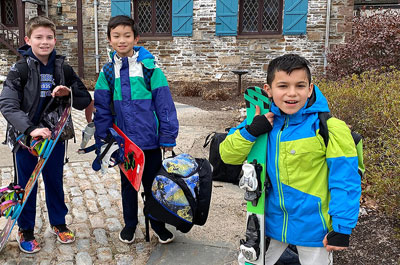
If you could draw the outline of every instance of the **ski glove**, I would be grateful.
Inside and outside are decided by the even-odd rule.
[[[332,231],[327,234],[328,245],[332,246],[343,247],[349,247],[349,241],[350,235],[346,234],[339,233],[334,231]]]
[[[255,137],[257,137],[261,135],[269,132],[272,130],[272,126],[268,120],[265,115],[258,115],[256,116],[255,116],[251,124],[245,127],[248,132]]]

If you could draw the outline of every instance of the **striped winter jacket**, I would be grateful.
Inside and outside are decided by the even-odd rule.
[[[335,118],[328,119],[329,141],[327,148],[319,132],[319,125],[318,112],[325,112],[329,111],[326,99],[315,85],[313,94],[305,106],[292,116],[284,114],[272,103],[271,111],[275,114],[273,128],[268,137],[267,152],[267,169],[272,185],[269,195],[266,199],[265,212],[265,235],[279,241],[296,245],[312,247],[323,247],[323,237],[331,230],[345,234],[350,234],[357,222],[359,209],[359,200],[361,193],[361,180],[357,170],[358,161],[354,142],[349,129],[343,121]],[[255,139],[242,125],[242,129],[237,130],[226,138],[220,145],[220,152],[223,162],[231,164],[240,164],[247,158]]]
[[[94,122],[96,129],[95,135],[97,144],[98,142],[105,139],[108,133],[108,129],[112,127],[113,122],[136,144],[143,150],[155,149],[161,146],[175,146],[179,127],[176,110],[169,88],[166,78],[161,69],[155,66],[153,55],[142,47],[134,47],[134,55],[131,57],[125,57],[121,58],[115,53],[113,58],[115,77],[113,98],[111,95],[111,90],[108,85],[103,68],[100,74],[95,87],[94,100],[94,104],[96,111]],[[142,66],[154,70],[150,80],[151,91],[148,90],[144,80]],[[112,98],[114,102],[115,117],[113,117],[110,106]]]

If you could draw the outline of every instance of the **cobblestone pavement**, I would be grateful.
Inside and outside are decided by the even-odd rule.
[[[73,117],[77,138],[77,143],[71,143],[67,150],[71,158],[69,163],[64,166],[64,182],[65,200],[69,210],[66,220],[67,224],[76,234],[76,242],[69,244],[62,244],[57,241],[55,235],[51,233],[48,219],[43,182],[39,176],[39,182],[35,235],[42,248],[40,252],[33,254],[22,253],[19,249],[15,237],[17,226],[15,226],[6,247],[0,254],[0,264],[80,264],[146,264],[152,250],[157,243],[157,239],[153,236],[150,243],[145,242],[144,235],[144,217],[142,212],[143,202],[139,198],[139,225],[136,232],[136,239],[134,243],[129,245],[122,243],[118,238],[119,232],[123,226],[121,197],[120,192],[120,175],[114,168],[110,169],[107,174],[103,175],[99,172],[93,171],[91,167],[93,156],[76,154],[82,129],[87,125],[82,111],[73,110]],[[192,122],[198,118],[198,111],[205,113],[207,112],[196,109],[185,124],[180,117],[180,135],[178,139],[178,152],[191,152],[203,157],[206,152],[201,148],[206,134],[217,129],[216,125],[204,125],[208,122]],[[8,185],[13,179],[12,157],[7,145],[0,145],[0,162],[1,186]],[[0,141],[4,141],[6,124],[5,119],[0,114]],[[0,218],[0,230],[4,225],[5,218]],[[188,107],[183,105],[178,108],[178,118],[180,110],[184,110]],[[210,116],[204,120],[210,120]],[[193,125],[198,129],[192,129]],[[203,142],[198,141],[201,138]]]
[[[136,232],[136,243],[128,245],[119,241],[118,235],[123,226],[121,197],[120,192],[120,175],[114,168],[109,169],[108,173],[104,175],[98,172],[93,171],[91,167],[91,159],[83,155],[81,161],[71,162],[64,166],[64,183],[65,199],[69,212],[66,217],[66,221],[70,228],[76,232],[76,242],[71,244],[62,244],[57,241],[55,235],[51,233],[45,202],[44,185],[41,176],[38,180],[39,184],[35,234],[42,248],[40,252],[33,254],[26,254],[21,252],[15,239],[17,226],[15,226],[5,249],[0,254],[0,264],[104,264],[145,264],[153,244],[145,242],[143,233],[144,229],[144,217],[141,211],[142,206],[139,207],[140,224]],[[8,185],[13,179],[13,167],[1,165],[0,169],[2,186]],[[87,123],[82,112],[73,110],[73,118],[77,136]],[[0,156],[8,158],[12,164],[10,152],[1,152]],[[5,119],[1,116],[0,122],[2,128],[6,127]],[[4,129],[2,129],[0,135],[1,142],[5,136]],[[70,145],[68,153],[75,151]],[[4,144],[2,150],[6,150]]]

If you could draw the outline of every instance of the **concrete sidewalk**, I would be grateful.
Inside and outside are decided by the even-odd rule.
[[[122,210],[120,190],[120,177],[116,170],[111,168],[105,176],[92,170],[91,163],[94,157],[94,153],[82,155],[75,153],[80,143],[81,130],[86,126],[84,112],[74,110],[72,114],[76,132],[77,142],[69,141],[68,152],[71,161],[64,167],[64,184],[65,198],[69,212],[66,218],[67,223],[71,229],[75,230],[77,239],[73,244],[64,245],[59,243],[50,231],[45,200],[44,185],[39,177],[39,186],[35,234],[42,248],[40,252],[33,254],[25,254],[20,251],[15,239],[16,227],[5,249],[0,254],[0,264],[136,264],[236,264],[237,250],[239,246],[239,239],[244,237],[245,209],[243,194],[238,187],[230,184],[215,182],[213,186],[213,193],[208,222],[202,227],[195,226],[188,234],[182,234],[171,228],[176,234],[176,241],[166,245],[161,245],[153,235],[151,230],[151,242],[147,243],[144,239],[144,217],[142,211],[143,203],[140,199],[139,222],[135,243],[128,245],[120,242],[118,238],[119,232],[124,225],[122,215]],[[186,152],[196,157],[208,157],[208,150],[202,147],[206,136],[213,131],[222,131],[232,121],[234,113],[230,112],[209,112],[182,104],[176,103],[180,125],[179,135],[175,151],[179,153]],[[0,162],[1,186],[8,185],[13,178],[12,158],[10,151],[6,145],[0,145]],[[4,119],[0,114],[0,142],[4,141],[6,124]],[[3,226],[4,218],[0,218],[0,230]]]

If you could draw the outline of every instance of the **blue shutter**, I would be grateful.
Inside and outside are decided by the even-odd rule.
[[[172,36],[192,36],[193,20],[193,0],[172,0]]]
[[[306,34],[306,27],[308,8],[308,0],[286,0],[285,3],[284,16],[283,31],[283,35],[297,35]]]
[[[125,15],[131,17],[131,1],[129,0],[111,0],[111,16],[113,17],[119,15]]]
[[[236,36],[237,34],[238,9],[238,0],[216,0],[216,36]]]

